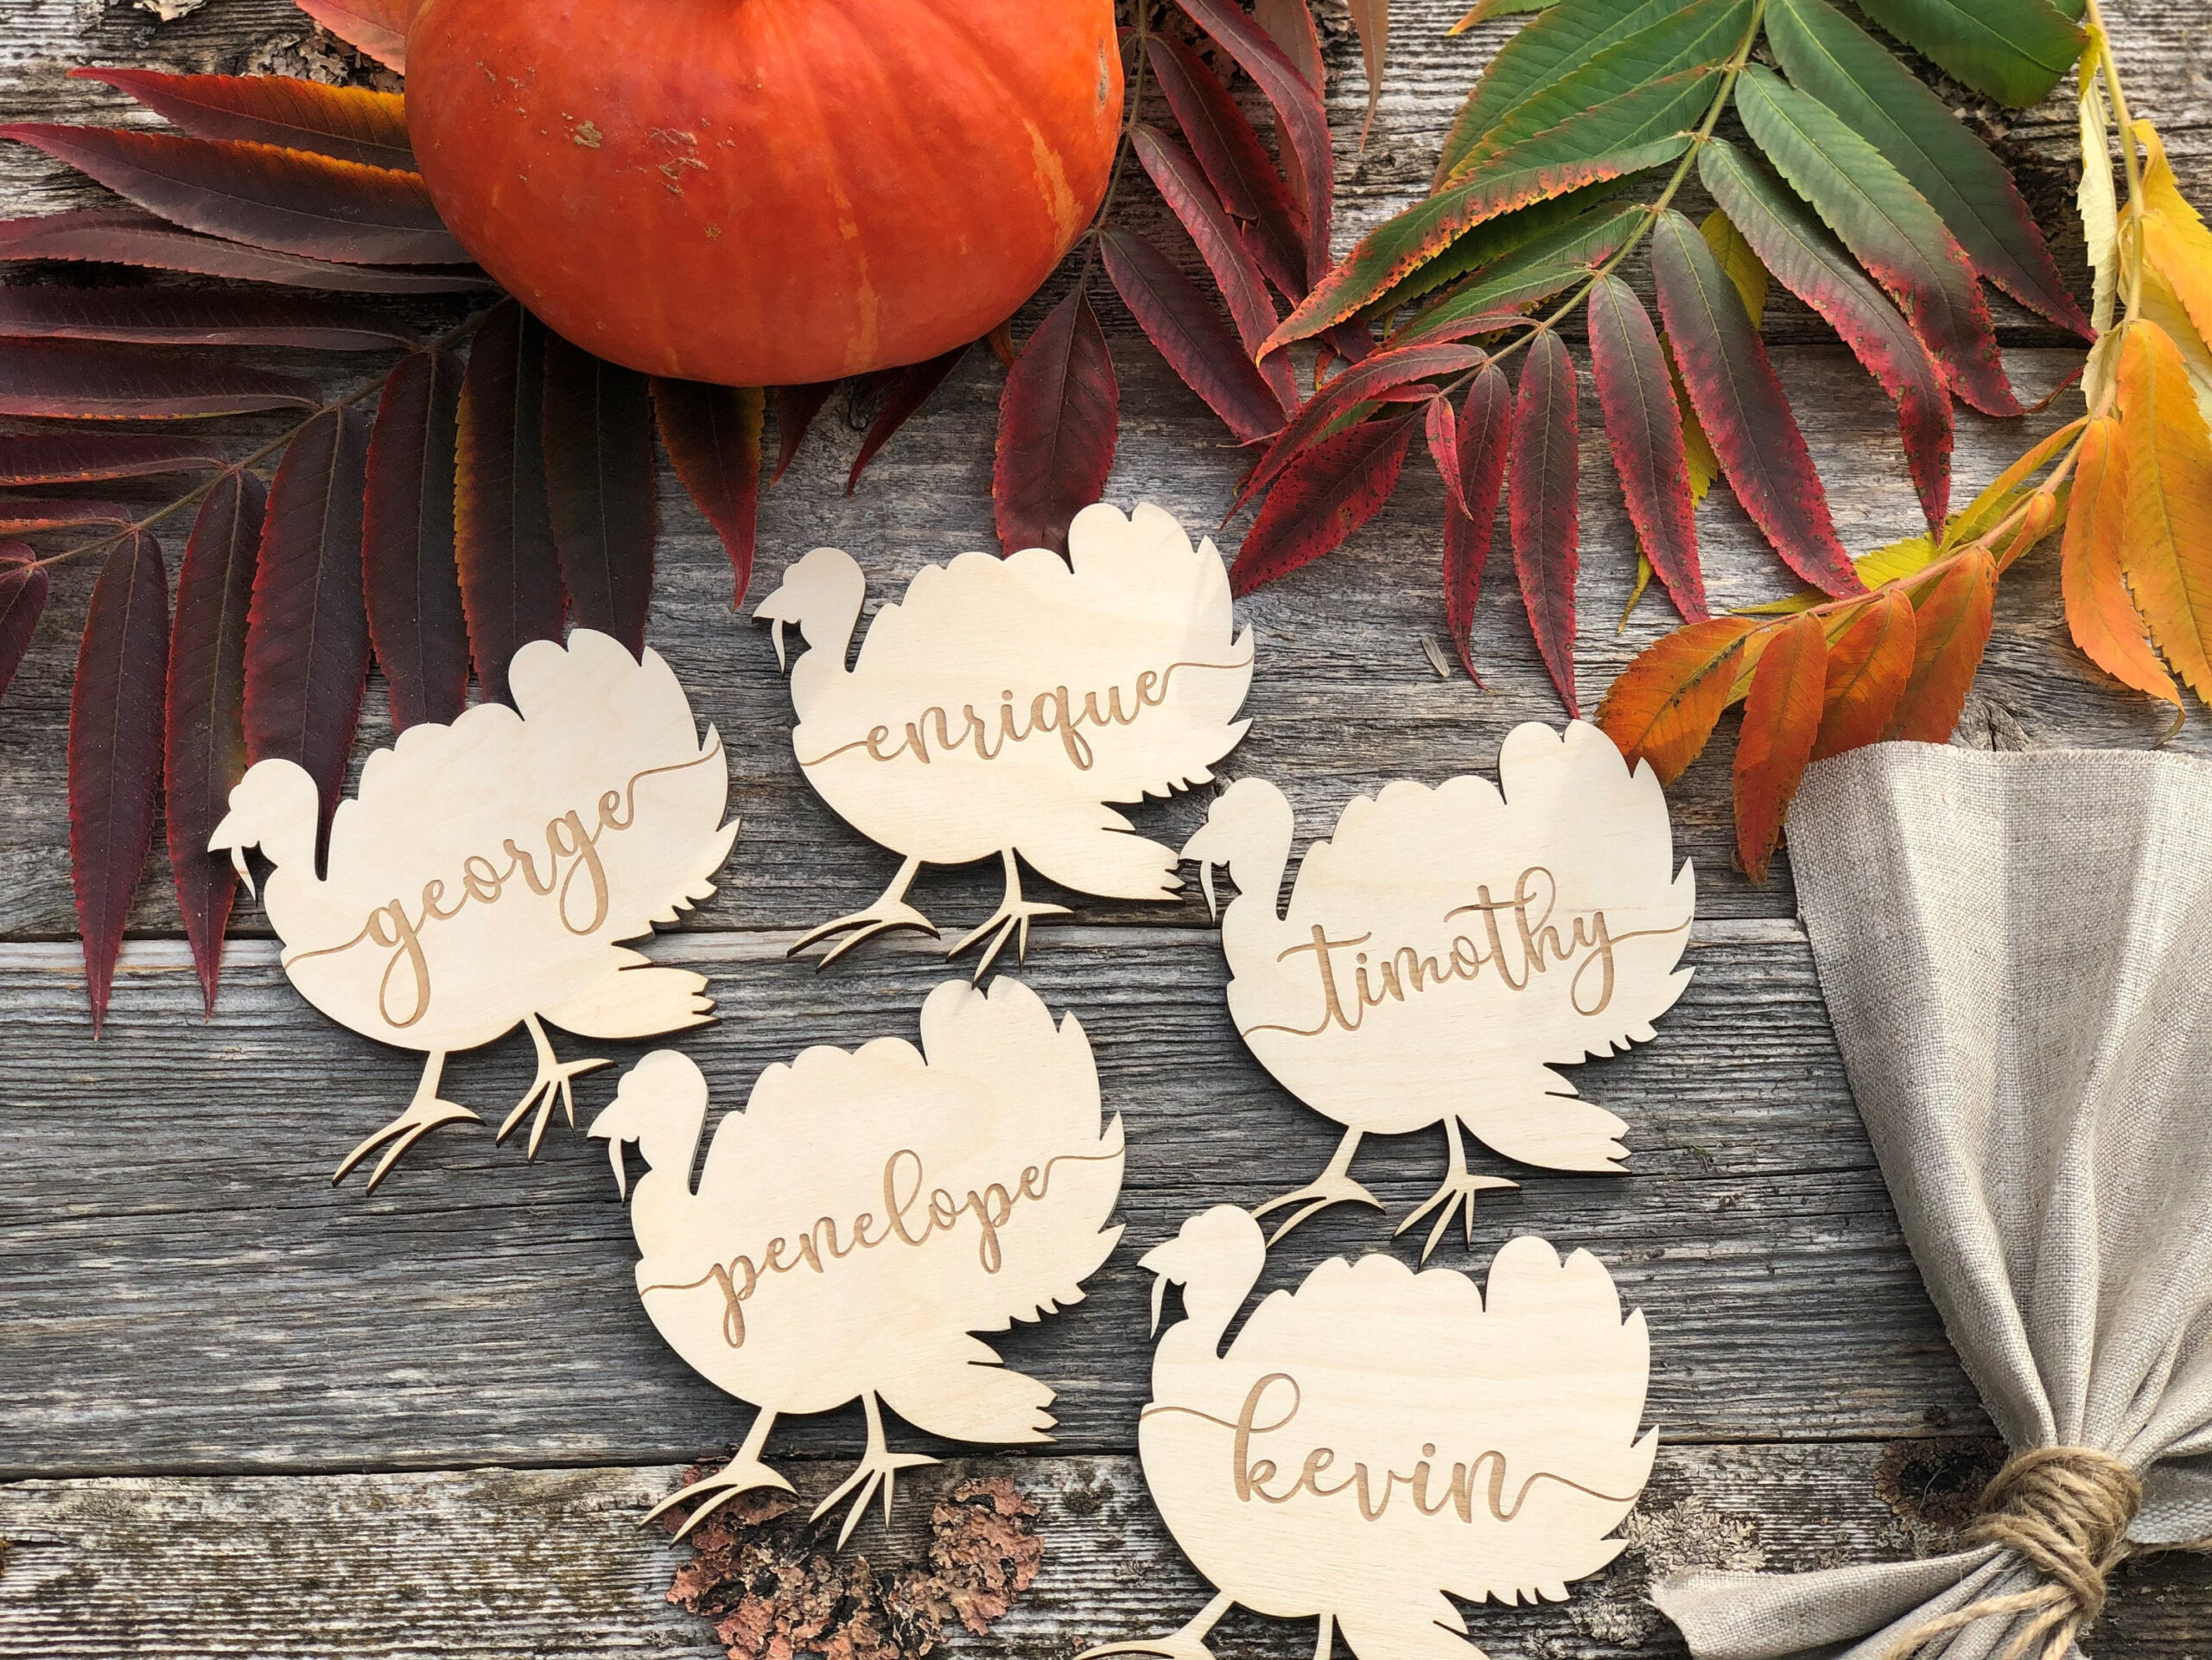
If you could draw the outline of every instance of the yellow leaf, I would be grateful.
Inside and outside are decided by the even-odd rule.
[[[1713,482],[1721,476],[1722,467],[1692,404],[1673,355],[1670,344],[1662,339],[1662,350],[1669,367],[1673,390],[1681,424],[1685,449],[1686,470],[1694,502],[1702,502]]]
[[[2120,444],[2126,468],[2118,559],[2154,643],[2200,699],[2212,700],[2212,434],[2196,401],[2181,349],[2162,328],[2138,321],[2124,331],[2119,366]]]
[[[1639,550],[1637,572],[1632,590],[1621,615],[1617,633],[1624,633],[1628,621],[1643,598],[1655,574],[1648,555]]]
[[[2118,447],[2119,422],[2106,417],[2092,422],[2083,434],[2075,465],[2075,487],[2062,548],[2062,585],[2067,619],[2074,641],[2101,669],[2134,689],[2182,708],[2181,693],[2149,644],[2146,627],[2122,576],[2120,543],[2125,523],[2127,465]]]
[[[2182,302],[2156,270],[2145,269],[2141,275],[2137,315],[2164,331],[2180,353],[2199,407],[2208,422],[2212,423],[2212,352],[2199,337]]]
[[[1756,252],[1722,210],[1716,208],[1701,222],[1700,233],[1738,289],[1754,329],[1761,327],[1770,283],[1769,273]]]
[[[2085,423],[2079,417],[2052,432],[2025,452],[1948,523],[1942,540],[1942,550],[1948,551],[1974,542],[2006,518],[2017,505],[2027,480],[2053,461]]]
[[[2112,328],[2118,283],[2117,206],[2108,136],[2109,118],[2096,71],[2105,41],[2101,31],[2092,24],[2088,30],[2088,40],[2077,70],[2079,93],[2077,101],[2083,172],[2077,193],[2077,207],[2082,222],[2088,259],[2094,274],[2091,323],[2101,337]]]
[[[1876,549],[1853,562],[1862,582],[1871,590],[1914,574],[1926,567],[1950,546],[1950,532],[1947,531],[1946,544],[1942,550],[1925,534],[1914,535]],[[1809,588],[1788,598],[1741,609],[1732,614],[1770,616],[1787,615],[1827,602],[1830,595]],[[1961,521],[1955,517],[1951,522],[1955,527]]]
[[[2195,207],[2182,196],[2158,133],[2149,121],[2137,121],[2133,130],[2147,153],[2143,175],[2143,252],[2146,264],[2161,277],[2185,311],[2201,342],[2212,340],[2212,231],[2208,230]]]

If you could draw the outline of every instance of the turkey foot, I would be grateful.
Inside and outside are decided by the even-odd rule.
[[[1286,1205],[1298,1204],[1301,1205],[1267,1241],[1270,1247],[1305,1220],[1332,1205],[1346,1202],[1360,1203],[1379,1210],[1385,1208],[1365,1186],[1349,1176],[1349,1167],[1363,1134],[1357,1129],[1347,1131],[1325,1170],[1309,1186],[1281,1196],[1254,1209],[1251,1213],[1255,1219]]]
[[[812,944],[841,933],[849,933],[817,962],[817,972],[867,938],[888,930],[912,927],[938,938],[939,931],[927,917],[906,902],[904,895],[921,867],[920,858],[907,857],[884,892],[868,908],[827,922],[804,934],[787,949],[786,957],[794,956]]]
[[[760,1409],[738,1452],[721,1472],[677,1491],[646,1513],[639,1525],[648,1523],[672,1507],[692,1503],[709,1494],[708,1501],[691,1512],[672,1536],[671,1542],[681,1541],[720,1506],[743,1491],[765,1488],[794,1491],[785,1479],[760,1462],[758,1457],[777,1415],[773,1409]]]
[[[1235,1605],[1232,1595],[1222,1592],[1187,1625],[1173,1632],[1157,1638],[1092,1647],[1076,1657],[1076,1660],[1093,1660],[1094,1657],[1128,1653],[1159,1655],[1169,1660],[1214,1660],[1204,1640],[1218,1620]]]
[[[974,980],[978,984],[1008,938],[1019,929],[1018,960],[1025,961],[1030,919],[1033,917],[1071,914],[1068,906],[1027,901],[1022,897],[1017,859],[1011,849],[1001,851],[1007,884],[1001,905],[992,916],[946,951],[948,960],[962,954],[988,933],[996,932],[976,968]]]
[[[523,1017],[536,1047],[537,1070],[532,1085],[501,1124],[494,1141],[502,1144],[533,1105],[537,1108],[525,1155],[534,1161],[556,1093],[563,1105],[569,1127],[575,1125],[571,1079],[575,1076],[611,1064],[607,1059],[587,1059],[568,1063],[558,1062],[538,1017],[533,1012]]]
[[[1446,1118],[1444,1125],[1447,1139],[1448,1168],[1446,1179],[1433,1196],[1408,1215],[1394,1231],[1394,1237],[1405,1232],[1432,1210],[1442,1206],[1424,1244],[1421,1260],[1425,1263],[1446,1232],[1455,1212],[1464,1209],[1465,1240],[1471,1249],[1475,1193],[1488,1189],[1515,1189],[1518,1183],[1499,1178],[1471,1174],[1467,1168],[1457,1118]]]
[[[463,1120],[480,1122],[477,1114],[459,1104],[439,1098],[437,1091],[445,1056],[442,1052],[429,1054],[414,1096],[408,1107],[391,1122],[360,1142],[338,1167],[331,1180],[334,1186],[366,1155],[388,1142],[392,1143],[371,1173],[364,1191],[372,1193],[394,1164],[423,1135],[445,1123]]]
[[[891,1453],[887,1446],[877,1398],[871,1390],[861,1395],[868,1438],[862,1459],[845,1481],[823,1499],[811,1514],[809,1521],[817,1521],[857,1488],[859,1492],[839,1533],[837,1545],[842,1549],[860,1521],[880,1484],[882,1494],[884,1521],[888,1525],[894,1493],[896,1472],[901,1469],[936,1464],[940,1460],[925,1455]]]

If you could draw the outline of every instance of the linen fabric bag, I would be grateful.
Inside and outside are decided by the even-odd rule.
[[[2186,757],[2126,752],[2001,754],[1916,743],[1881,743],[1810,767],[1788,822],[1801,910],[1852,1088],[1916,1261],[1967,1371],[2015,1457],[1985,1501],[2005,1500],[1955,1555],[1788,1575],[1692,1571],[1671,1575],[1651,1593],[1701,1660],[1756,1660],[1823,1649],[1867,1660],[1925,1644],[1950,1660],[2069,1650],[2072,1633],[2102,1605],[2104,1572],[2134,1549],[2203,1540],[2212,1528],[2212,766]]]

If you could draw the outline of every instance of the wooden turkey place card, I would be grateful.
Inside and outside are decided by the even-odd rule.
[[[1510,1159],[1559,1170],[1618,1171],[1624,1121],[1576,1094],[1554,1069],[1653,1038],[1652,1021],[1676,1002],[1692,972],[1675,966],[1687,943],[1695,892],[1690,863],[1674,871],[1670,827],[1661,785],[1647,763],[1630,772],[1611,739],[1580,721],[1558,733],[1538,722],[1516,727],[1501,747],[1498,787],[1479,776],[1454,777],[1434,789],[1404,780],[1351,801],[1330,837],[1306,849],[1286,912],[1276,909],[1295,829],[1285,796],[1263,779],[1237,779],[1223,792],[1183,855],[1198,862],[1210,907],[1214,866],[1226,866],[1240,892],[1220,916],[1231,1015],[1249,1048],[1281,1084],[1346,1129],[1333,1157],[1314,1182],[1260,1207],[1255,1215],[1296,1205],[1275,1238],[1327,1205],[1349,1201],[1382,1206],[1348,1169],[1363,1136],[1443,1126],[1449,1164],[1446,1182],[1399,1225],[1400,1233],[1434,1210],[1424,1260],[1462,1209],[1470,1245],[1475,1193],[1515,1183],[1468,1172],[1461,1129]]]
[[[1146,1482],[1175,1542],[1219,1593],[1185,1627],[1162,1638],[1095,1647],[1084,1657],[1151,1652],[1178,1660],[1209,1660],[1205,1635],[1235,1604],[1277,1619],[1319,1619],[1318,1660],[1327,1660],[1338,1628],[1359,1660],[1482,1660],[1448,1595],[1478,1600],[1564,1600],[1567,1582],[1598,1572],[1625,1546],[1610,1535],[1631,1509],[1651,1471],[1658,1432],[1638,1434],[1649,1375],[1649,1338],[1640,1311],[1625,1319],[1606,1269],[1586,1250],[1560,1258],[1539,1237],[1511,1239],[1491,1263],[1486,1295],[1465,1273],[1414,1269],[1386,1254],[1323,1262],[1294,1292],[1276,1290],[1258,1304],[1224,1352],[1221,1342],[1262,1271],[1268,1247],[1252,1214],[1223,1205],[1185,1223],[1176,1237],[1141,1259],[1154,1280],[1154,1332],[1167,1284],[1180,1284],[1185,1315],[1159,1339],[1138,1439]]]
[[[850,669],[846,661],[867,594],[861,568],[844,551],[818,548],[792,566],[755,615],[773,624],[780,663],[786,625],[797,625],[806,646],[791,670],[795,755],[814,789],[849,824],[903,860],[887,889],[868,908],[814,928],[791,951],[843,934],[822,964],[885,929],[938,930],[906,896],[921,866],[1001,859],[1005,895],[994,915],[950,948],[952,957],[984,940],[976,979],[1013,936],[1025,955],[1030,919],[1067,909],[1023,898],[1018,862],[1079,893],[1129,900],[1164,900],[1181,888],[1174,850],[1140,836],[1114,806],[1211,781],[1210,766],[1240,740],[1249,722],[1236,718],[1252,677],[1252,633],[1236,629],[1226,568],[1210,538],[1194,544],[1172,514],[1146,504],[1129,515],[1096,503],[1072,519],[1067,560],[1040,548],[1000,557],[975,551],[918,572],[901,599],[877,612]]]
[[[860,1399],[868,1437],[861,1464],[814,1511],[816,1518],[855,1494],[838,1542],[844,1543],[880,1486],[887,1520],[897,1471],[935,1460],[887,1450],[880,1407],[931,1434],[976,1443],[1047,1442],[1052,1390],[1007,1367],[976,1337],[1075,1302],[1122,1231],[1108,1221],[1121,1189],[1124,1147],[1120,1116],[1104,1123],[1090,1042],[1072,1014],[1057,1023],[1039,995],[1016,981],[1000,976],[987,991],[957,979],[935,988],[920,1010],[921,1046],[885,1037],[850,1052],[819,1046],[763,1072],[743,1110],[722,1116],[695,1191],[690,1176],[709,1104],[704,1078],[683,1054],[656,1051],[633,1067],[588,1133],[607,1142],[640,1252],[635,1281],[652,1324],[688,1364],[718,1387],[760,1409],[736,1455],[721,1472],[678,1491],[648,1515],[696,1503],[677,1538],[739,1491],[791,1485],[760,1458],[778,1415],[827,1412]],[[630,1189],[625,1145],[635,1144],[649,1168]]]
[[[543,1027],[549,1023],[590,1040],[639,1039],[700,1026],[712,1017],[703,975],[653,964],[625,945],[715,891],[711,879],[730,854],[739,824],[722,822],[728,782],[722,744],[711,725],[702,741],[685,690],[656,652],[638,659],[612,637],[579,627],[566,644],[536,640],[515,653],[507,677],[514,704],[482,703],[448,724],[418,723],[366,759],[355,798],[340,803],[330,824],[323,875],[317,875],[318,791],[308,773],[289,760],[263,759],[235,786],[210,850],[228,850],[251,889],[244,850],[257,845],[273,865],[261,898],[292,983],[316,1008],[357,1033],[428,1057],[411,1103],[345,1157],[334,1182],[379,1146],[387,1148],[368,1180],[370,1189],[431,1128],[479,1115],[438,1095],[446,1055],[490,1043],[522,1024],[536,1046],[536,1078],[499,1130],[501,1141],[536,1107],[528,1147],[533,1157],[556,1095],[574,1122],[571,1078],[605,1060],[557,1061]]]

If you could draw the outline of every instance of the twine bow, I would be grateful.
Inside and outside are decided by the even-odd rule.
[[[2095,1619],[2107,1603],[2108,1575],[2126,1558],[2145,1549],[2212,1549],[2212,1538],[2167,1548],[2132,1545],[2126,1533],[2143,1502],[2143,1484],[2128,1466],[2100,1450],[2079,1447],[2047,1447],[2027,1450],[2011,1458],[1985,1489],[1965,1542],[2005,1546],[2037,1570],[2041,1583],[2021,1592],[1987,1596],[1910,1628],[1888,1650],[1884,1660],[1903,1660],[1975,1620],[1999,1616],[2023,1620],[1999,1660],[2021,1660],[2040,1644],[2040,1660],[2063,1660],[2078,1633]]]

